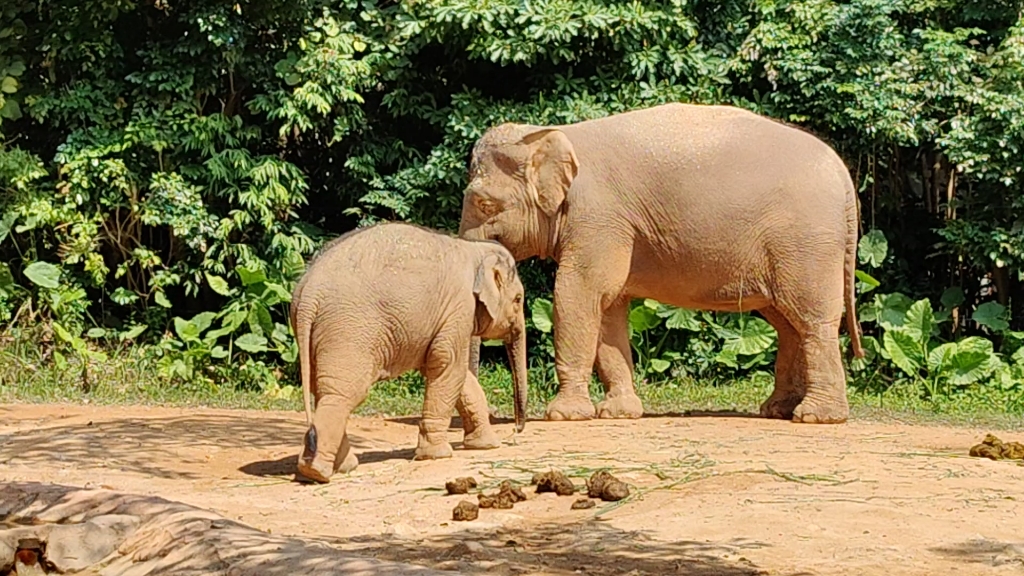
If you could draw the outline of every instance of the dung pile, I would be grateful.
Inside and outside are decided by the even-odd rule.
[[[473,477],[460,477],[446,483],[445,487],[448,495],[468,494],[470,489],[478,487],[477,480]]]
[[[453,521],[468,521],[477,520],[479,513],[479,509],[477,505],[463,499],[453,510]]]
[[[530,484],[536,485],[536,493],[553,492],[560,496],[570,496],[574,494],[576,489],[571,480],[560,471],[551,471],[547,472],[534,474]]]
[[[592,498],[599,498],[602,500],[612,502],[621,500],[629,496],[629,491],[628,486],[606,471],[599,471],[594,473],[587,482],[588,490],[588,496]]]
[[[976,445],[971,448],[969,454],[973,457],[981,457],[988,458],[992,460],[1020,460],[1024,461],[1024,444],[1017,442],[1011,442],[1005,443],[993,434],[987,434],[982,443]]]
[[[499,492],[490,496],[483,493],[478,494],[479,506],[481,508],[512,509],[515,503],[521,502],[527,499],[523,491],[506,480],[499,485]]]

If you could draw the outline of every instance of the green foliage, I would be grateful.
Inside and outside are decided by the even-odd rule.
[[[849,166],[859,193],[864,231],[858,247],[857,288],[868,356],[849,363],[863,385],[889,387],[908,379],[946,388],[1019,383],[1020,332],[1024,327],[1024,197],[1021,176],[1024,124],[1024,27],[1017,5],[1007,2],[871,0],[590,2],[277,0],[196,3],[8,0],[0,11],[0,332],[41,323],[61,326],[60,347],[88,364],[89,352],[141,339],[165,378],[212,384],[234,377],[276,391],[279,378],[293,379],[296,350],[288,325],[288,297],[309,256],[325,238],[378,219],[400,219],[455,230],[470,147],[487,127],[503,121],[561,124],[673,101],[732,104],[802,126],[831,142]],[[644,300],[630,306],[631,339],[640,379],[741,377],[771,368],[776,344],[773,330],[760,317],[683,310]],[[519,265],[529,287],[531,354],[543,359],[544,387],[553,382],[550,295],[552,266],[526,262]],[[974,366],[987,349],[972,337],[991,342],[995,368]]]

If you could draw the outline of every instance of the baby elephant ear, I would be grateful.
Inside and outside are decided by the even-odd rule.
[[[484,306],[492,321],[499,316],[500,289],[504,281],[497,256],[488,255],[481,262],[477,269],[473,290],[474,295],[477,301]]]
[[[554,215],[564,202],[569,189],[573,181],[578,174],[579,164],[572,144],[563,132],[556,128],[545,128],[531,132],[522,138],[522,143],[530,147],[530,158],[527,162],[526,172],[536,196],[535,200],[544,213],[549,216]]]

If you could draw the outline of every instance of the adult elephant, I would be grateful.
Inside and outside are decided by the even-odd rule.
[[[680,307],[724,311],[758,311],[776,328],[779,338],[774,392],[761,406],[762,416],[812,423],[841,423],[848,418],[846,382],[838,338],[844,304],[854,355],[863,357],[855,312],[854,275],[858,222],[855,191],[847,167],[831,147],[810,134],[733,106],[668,104],[563,126],[541,126],[507,123],[489,129],[474,146],[459,233],[466,239],[497,239],[518,259],[552,257],[558,264],[554,294],[554,338],[559,391],[547,408],[548,420],[592,419],[596,412],[587,390],[595,362],[607,395],[595,408],[601,418],[639,418],[644,410],[635,391],[627,321],[631,298],[650,298]],[[476,363],[478,339],[470,354]]]

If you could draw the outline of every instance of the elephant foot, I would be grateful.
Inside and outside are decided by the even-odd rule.
[[[297,468],[298,474],[304,478],[319,483],[329,483],[332,476],[337,473],[347,474],[355,469],[359,463],[357,456],[350,450],[346,456],[339,462],[329,463],[319,459],[315,459],[311,461],[304,460],[300,458]]]
[[[849,414],[849,407],[846,398],[836,399],[817,399],[808,395],[794,410],[792,416],[792,422],[814,424],[839,424],[847,421]]]
[[[594,418],[596,414],[595,407],[587,394],[566,394],[559,392],[548,406],[546,412],[546,419],[552,421],[577,420],[588,420]]]
[[[782,392],[776,391],[760,407],[760,413],[762,417],[772,419],[780,419],[789,420],[793,418],[794,411],[801,402],[803,398],[795,392],[789,391]]]
[[[606,397],[606,399],[598,404],[596,409],[598,418],[607,419],[636,419],[642,417],[644,412],[642,402],[638,396],[630,391],[630,392],[619,395]]]
[[[435,443],[426,443],[421,441],[417,447],[414,454],[414,460],[446,459],[452,456],[453,452],[451,444],[447,441]]]
[[[501,447],[501,441],[490,427],[479,426],[471,432],[466,433],[464,437],[463,444],[464,449],[477,450],[495,449]]]

